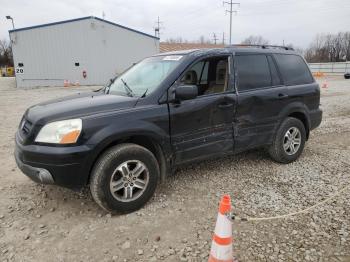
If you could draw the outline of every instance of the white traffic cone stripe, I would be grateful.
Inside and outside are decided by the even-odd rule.
[[[223,238],[227,238],[232,236],[232,225],[228,218],[220,213],[218,213],[218,216],[216,224],[214,233],[219,237]]]
[[[209,258],[209,262],[233,262],[236,260],[231,259],[225,260],[217,259],[210,255]]]
[[[218,244],[214,241],[212,241],[212,244],[210,254],[213,258],[215,258],[220,261],[222,260],[225,261],[233,261],[233,257],[232,255],[233,253],[232,246],[231,244],[227,245],[220,245]]]

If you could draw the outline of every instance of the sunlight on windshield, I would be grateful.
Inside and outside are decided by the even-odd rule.
[[[153,57],[147,58],[134,66],[118,77],[111,85],[109,91],[112,94],[121,94],[141,96],[147,91],[147,95],[148,94],[152,93],[159,85],[172,71],[179,62],[181,60],[181,56],[161,56],[157,57]]]

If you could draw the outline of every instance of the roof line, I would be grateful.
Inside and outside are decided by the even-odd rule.
[[[49,23],[33,26],[14,29],[9,30],[9,33],[15,32],[29,30],[44,27],[56,25],[73,22],[89,19],[95,19],[112,25],[121,28],[146,36],[159,40],[160,38],[154,36],[137,30],[118,24],[107,20],[102,19],[98,17],[92,16],[86,16],[88,17],[84,17],[66,20],[55,22]]]

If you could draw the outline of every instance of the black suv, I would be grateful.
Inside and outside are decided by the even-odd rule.
[[[26,111],[17,131],[15,156],[18,167],[34,181],[74,188],[90,185],[92,196],[99,205],[109,212],[127,213],[139,209],[151,198],[159,181],[162,181],[180,165],[209,158],[232,154],[259,147],[266,147],[274,161],[286,164],[296,160],[302,152],[310,131],[320,124],[323,112],[319,109],[320,99],[320,90],[303,58],[290,48],[254,47],[231,47],[221,49],[189,50],[160,54],[147,58],[130,68],[101,90],[71,96],[46,102],[33,106]]]

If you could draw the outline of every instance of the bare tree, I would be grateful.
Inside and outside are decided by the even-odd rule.
[[[12,53],[12,49],[9,41],[5,39],[1,40],[0,41],[0,66],[13,66],[13,60]]]
[[[261,36],[256,36],[252,35],[242,41],[241,44],[252,45],[268,45],[269,43],[269,41]]]
[[[197,42],[201,44],[210,44],[211,43],[210,39],[209,39],[202,35],[203,36],[200,36]]]
[[[164,42],[171,43],[187,43],[188,41],[183,39],[182,37],[179,37],[175,38],[169,38]]]

